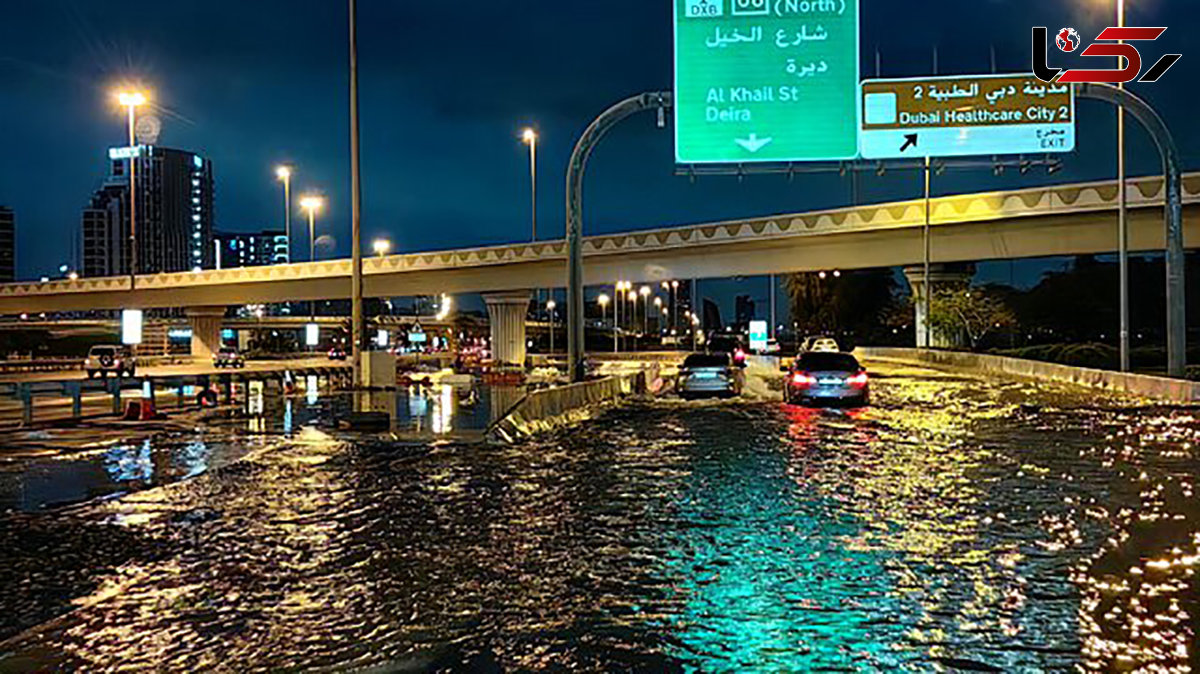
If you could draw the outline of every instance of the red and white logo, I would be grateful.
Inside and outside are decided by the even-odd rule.
[[[1165,54],[1142,77],[1142,59],[1139,50],[1128,42],[1155,41],[1167,31],[1166,27],[1109,27],[1101,32],[1094,43],[1089,45],[1079,54],[1083,57],[1121,57],[1123,61],[1121,69],[1071,69],[1051,68],[1048,64],[1047,27],[1033,27],[1033,70],[1036,77],[1044,82],[1077,83],[1127,83],[1135,80],[1145,83],[1156,82],[1181,58],[1181,54]],[[1075,52],[1081,45],[1080,35],[1072,28],[1063,28],[1055,36],[1055,41],[1060,50],[1069,53]]]
[[[1063,28],[1058,33],[1056,37],[1056,42],[1058,47],[1061,51],[1069,53],[1075,51],[1080,45],[1081,39],[1077,31],[1073,28]]]

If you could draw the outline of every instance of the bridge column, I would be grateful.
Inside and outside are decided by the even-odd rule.
[[[225,307],[189,307],[186,311],[192,331],[191,348],[191,354],[194,358],[205,359],[209,358],[221,349],[221,335],[222,325],[225,314]]]
[[[915,304],[915,317],[914,321],[916,344],[917,348],[953,348],[961,345],[961,337],[957,335],[946,335],[936,330],[932,331],[932,344],[927,344],[925,292],[930,285],[935,292],[939,286],[966,285],[975,274],[974,264],[935,264],[930,267],[930,283],[926,283],[923,266],[905,267],[904,272],[910,285]]]
[[[526,324],[531,296],[529,290],[485,294],[484,298],[489,312],[492,353],[494,362],[524,367],[527,353],[527,341]]]

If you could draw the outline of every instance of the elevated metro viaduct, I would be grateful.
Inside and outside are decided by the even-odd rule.
[[[619,279],[651,283],[669,279],[708,278],[918,265],[923,261],[924,200],[889,203],[590,237],[584,242],[585,284],[600,285]],[[333,261],[139,277],[132,292],[128,276],[0,285],[0,315],[104,309],[186,307],[193,330],[193,355],[205,356],[218,346],[225,306],[347,298],[350,293],[350,260]],[[932,200],[932,261],[937,264],[1037,257],[1111,253],[1117,249],[1116,215],[1118,188],[1115,180],[943,197]],[[560,287],[566,276],[566,244],[552,241],[364,259],[365,296],[388,297],[483,292],[488,303],[494,354],[502,362],[525,362],[525,320],[531,288]],[[1131,252],[1159,251],[1166,245],[1162,217],[1165,184],[1159,176],[1131,180],[1129,191]],[[1185,241],[1189,248],[1200,246],[1200,172],[1184,175]],[[909,272],[916,293],[925,292],[922,274]]]

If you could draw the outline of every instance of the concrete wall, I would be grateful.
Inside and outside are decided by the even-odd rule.
[[[493,425],[487,433],[490,440],[505,442],[514,442],[520,439],[582,421],[592,417],[601,409],[630,395],[644,391],[649,370],[631,375],[616,376],[567,386],[556,387],[533,392],[524,397],[505,417]]]
[[[979,354],[945,351],[926,351],[914,349],[860,347],[854,351],[856,356],[868,360],[890,361],[921,364],[988,374],[1063,383],[1134,395],[1166,402],[1181,403],[1200,403],[1200,383],[1159,377],[1068,366],[1029,360]]]

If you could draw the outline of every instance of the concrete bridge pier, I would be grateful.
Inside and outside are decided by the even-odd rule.
[[[226,309],[222,306],[208,306],[204,307],[188,307],[186,311],[192,332],[191,345],[191,355],[198,359],[207,359],[220,350],[222,344],[221,337],[222,325]]]
[[[931,264],[928,285],[926,281],[923,265],[903,268],[905,275],[910,285],[915,303],[915,335],[917,348],[952,348],[960,346],[961,337],[957,335],[946,335],[934,329],[930,334],[926,330],[926,316],[925,293],[930,286],[935,292],[940,287],[968,284],[975,273],[975,265],[967,263],[958,264]],[[932,345],[927,342],[927,335],[932,335]]]
[[[489,312],[492,355],[495,362],[524,368],[527,354],[527,339],[526,324],[531,297],[529,290],[487,293],[483,296]]]

